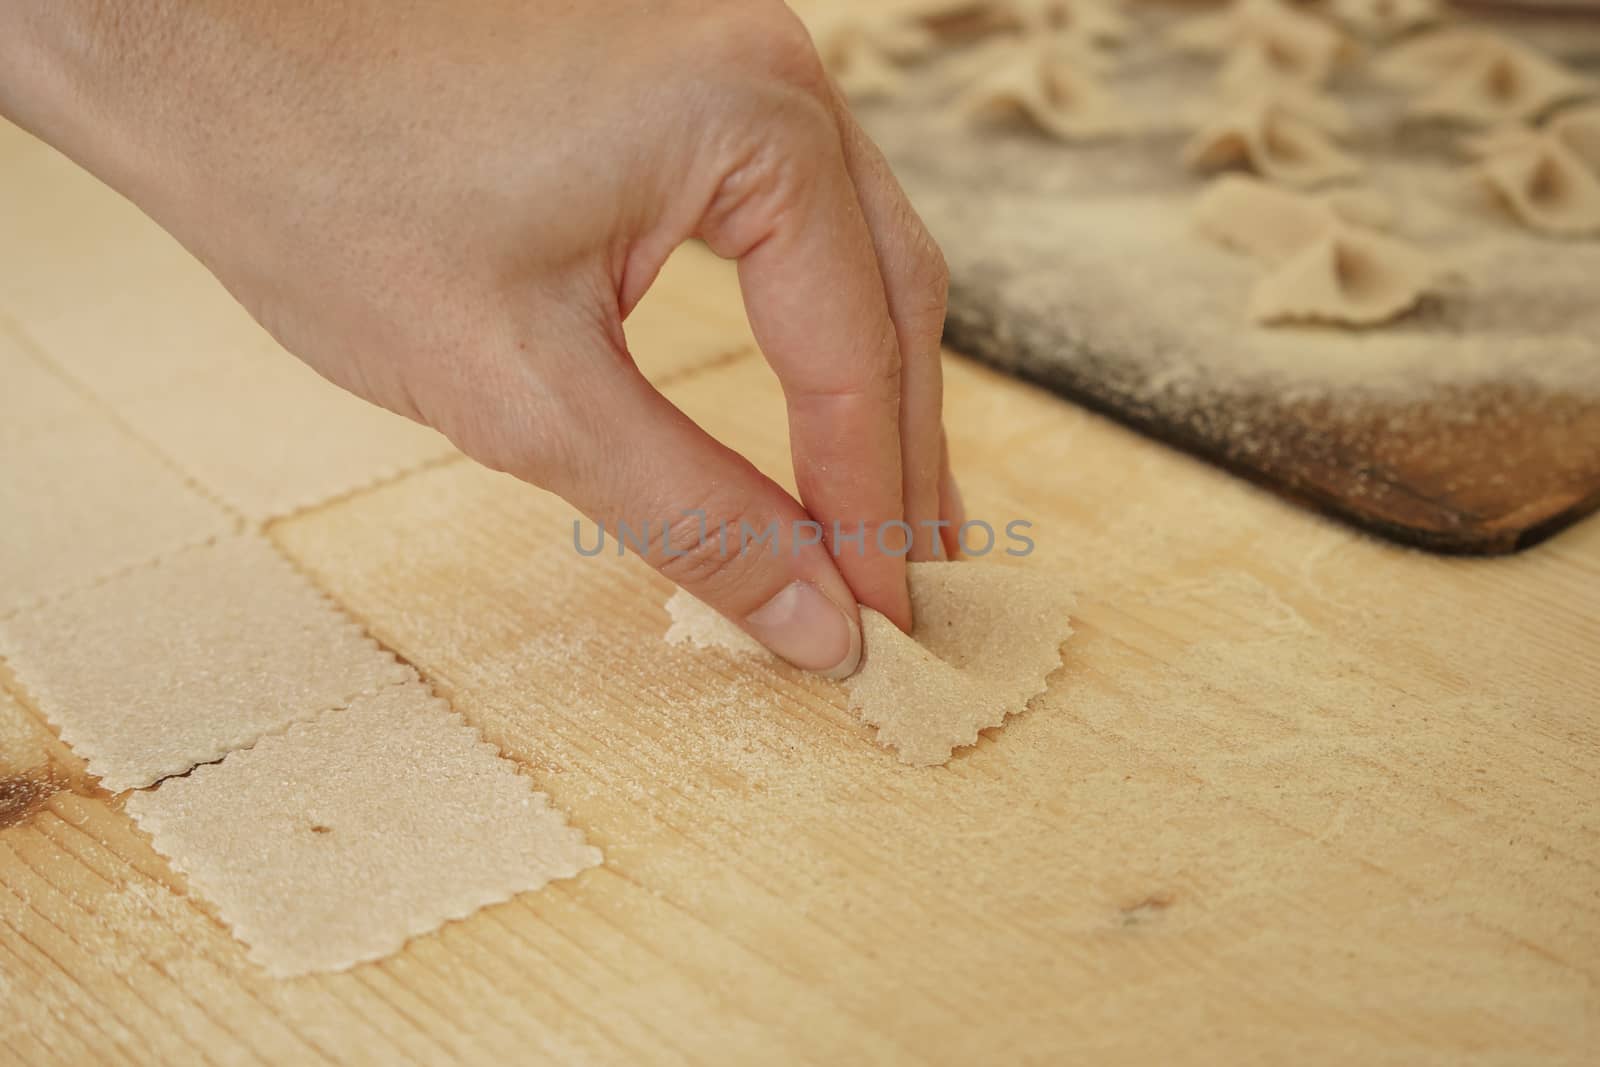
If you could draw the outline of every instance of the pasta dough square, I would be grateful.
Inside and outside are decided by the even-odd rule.
[[[410,677],[410,671],[372,641],[260,538],[250,534],[187,550],[0,622],[0,651],[36,704],[109,790],[142,787],[253,742],[263,734]]]
[[[201,485],[251,520],[268,521],[399,475],[418,466],[454,453],[444,436],[369,403],[335,386],[285,352],[235,354],[204,373],[180,376],[165,386],[125,400],[119,407],[126,419]]]
[[[122,251],[128,259],[120,273],[139,276],[141,285],[131,288],[111,285],[90,305],[81,301],[54,312],[28,315],[26,331],[50,357],[91,392],[113,404],[160,389],[179,378],[245,362],[285,357],[268,333],[253,320],[208,270],[158,229],[126,240]],[[93,252],[78,250],[53,263],[49,269],[64,274],[82,268]]]
[[[955,749],[976,744],[980,730],[999,726],[1045,690],[1047,677],[1062,664],[1061,646],[1071,635],[1072,594],[1059,578],[1015,567],[945,561],[910,563],[907,576],[916,621],[909,637],[880,613],[862,607],[864,660],[858,672],[844,682],[850,708],[877,731],[877,739],[907,765],[926,766],[947,763]],[[768,655],[760,645],[708,606],[679,589],[666,604],[672,622],[664,638],[670,643],[724,649],[743,655]]]
[[[127,808],[199,894],[212,902],[256,961],[277,977],[342,969],[395,952],[407,941],[479,909],[600,864],[601,856],[508,761],[420,683],[410,681],[261,740],[256,746],[130,798]]]
[[[237,522],[191,487],[141,443],[110,422],[70,417],[56,429],[0,440],[0,513],[5,529],[0,541],[0,616],[50,597],[84,587],[95,581],[176,550],[209,540],[234,529]]]
[[[58,428],[69,419],[92,419],[96,414],[89,402],[66,381],[26,352],[4,323],[0,321],[0,380],[5,383],[0,392],[0,448],[36,434]]]

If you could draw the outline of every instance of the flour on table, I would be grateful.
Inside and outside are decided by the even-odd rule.
[[[971,562],[910,563],[908,573],[916,626],[909,637],[878,612],[862,608],[864,659],[860,670],[845,682],[851,709],[878,731],[878,742],[894,750],[902,762],[922,766],[946,763],[956,748],[975,744],[980,730],[998,726],[1046,689],[1046,677],[1061,665],[1061,646],[1071,633],[1072,596],[1060,579],[1026,569]],[[673,621],[666,635],[667,641],[702,648],[719,647],[746,654],[767,655],[754,640],[707,606],[680,590],[666,604]]]
[[[126,808],[200,895],[213,903],[256,962],[278,977],[342,969],[395,952],[407,941],[482,908],[596,866],[602,858],[513,764],[417,681],[386,689],[228,755],[224,760],[130,797]]]

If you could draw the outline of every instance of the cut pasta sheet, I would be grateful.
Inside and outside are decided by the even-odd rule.
[[[0,616],[78,589],[171,552],[223,535],[236,527],[235,520],[195,490],[154,453],[107,419],[66,417],[51,429],[0,439],[0,523],[6,527],[0,541]]]
[[[365,635],[260,538],[250,534],[188,549],[0,621],[0,652],[36,705],[109,790],[143,787],[254,742],[264,734],[410,677],[412,673]]]
[[[957,748],[976,744],[980,730],[996,727],[1046,689],[1046,678],[1061,665],[1061,646],[1071,634],[1072,596],[1059,578],[1023,568],[979,563],[930,562],[909,564],[909,582],[916,624],[909,637],[881,614],[862,608],[864,657],[860,670],[845,683],[850,708],[877,731],[879,743],[894,750],[901,762],[921,766],[945,764]],[[667,603],[673,621],[665,637],[669,642],[755,655],[766,655],[753,640],[707,606],[680,590]]]
[[[331,383],[285,352],[271,352],[252,360],[230,358],[202,373],[180,376],[164,386],[129,397],[118,406],[123,417],[193,479],[250,520],[270,520],[368,486],[455,452],[440,434],[362,400]]]
[[[95,419],[96,413],[90,402],[61,375],[35,358],[24,346],[20,338],[8,332],[4,324],[0,321],[0,381],[5,385],[0,390],[0,451],[34,434],[55,429],[68,420]]]
[[[390,954],[409,940],[482,908],[598,865],[602,858],[517,768],[415,680],[359,699],[345,709],[329,712],[183,777],[129,797],[127,809],[200,896],[212,902],[257,963],[278,977],[343,969]]]

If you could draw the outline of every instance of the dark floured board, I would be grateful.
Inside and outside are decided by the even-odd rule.
[[[1600,508],[1600,401],[1513,382],[1441,386],[1432,397],[1345,405],[1332,398],[1285,399],[1269,392],[1187,397],[1175,402],[1154,398],[1086,359],[1062,360],[1057,349],[1042,355],[1019,349],[995,331],[994,321],[963,291],[953,294],[950,346],[1015,372],[1314,508],[1401,543],[1451,553],[1498,554],[1525,548]]]
[[[1132,115],[1126,134],[1092,146],[1062,146],[1017,125],[975,125],[957,118],[950,103],[981,58],[960,52],[911,72],[908,92],[887,103],[857,105],[863,122],[881,144],[949,259],[953,275],[948,340],[953,347],[1029,379],[1302,502],[1397,541],[1446,552],[1503,554],[1532,544],[1600,507],[1600,241],[1556,241],[1523,231],[1466,175],[1454,132],[1401,119],[1401,98],[1352,71],[1335,87],[1361,125],[1347,146],[1370,165],[1366,186],[1390,200],[1394,231],[1439,254],[1453,275],[1443,291],[1403,321],[1375,331],[1257,327],[1245,315],[1247,295],[1262,268],[1195,236],[1188,212],[1205,179],[1184,173],[1177,162],[1184,139],[1204,115],[1210,63],[1177,57],[1155,42],[1159,24],[1137,35],[1106,77]],[[1600,25],[1533,28],[1533,34],[1562,44],[1569,63],[1600,74]]]

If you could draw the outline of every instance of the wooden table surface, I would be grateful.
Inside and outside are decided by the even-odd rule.
[[[44,724],[45,714],[7,673],[0,676],[61,790],[13,806],[0,841],[0,1060],[28,1063],[865,1063],[1594,1063],[1600,1036],[1600,522],[1591,520],[1514,559],[1442,559],[1394,548],[1324,521],[1084,411],[950,355],[947,426],[970,512],[990,520],[1031,519],[1039,548],[1026,565],[1065,571],[1081,593],[1075,635],[1045,697],[944,768],[906,769],[876,747],[833,688],[789,672],[664,646],[666,584],[632,559],[573,559],[569,510],[559,500],[451,457],[266,524],[279,549],[529,773],[605,854],[604,866],[456,922],[388,959],[343,974],[271,981]],[[94,354],[175,352],[202,322],[219,355],[252,327],[167,239],[115,197],[8,127],[0,136],[0,340],[94,394]],[[640,362],[676,403],[776,476],[788,478],[780,398],[741,321],[731,269],[687,247],[628,329]]]

